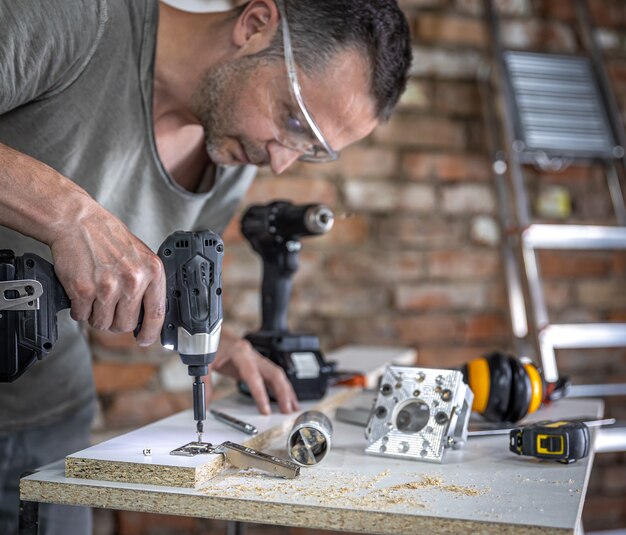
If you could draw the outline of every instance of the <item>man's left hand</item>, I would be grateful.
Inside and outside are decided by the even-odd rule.
[[[299,410],[299,406],[296,394],[283,369],[278,366],[257,352],[248,341],[237,336],[222,327],[219,348],[211,369],[246,383],[256,403],[260,413],[266,415],[271,413],[268,389],[272,392],[273,397],[277,400],[280,411],[286,414]]]

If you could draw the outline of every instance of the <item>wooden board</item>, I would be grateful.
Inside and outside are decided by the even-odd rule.
[[[187,488],[198,488],[214,477],[224,468],[223,456],[219,454],[190,457],[172,456],[169,451],[196,440],[194,414],[188,410],[65,457],[65,477]],[[289,415],[275,414],[264,416],[259,414],[252,400],[240,395],[235,395],[214,403],[212,407],[237,417],[256,426],[260,434],[252,437],[216,421],[209,414],[205,424],[204,440],[216,445],[226,441],[232,441],[262,451],[269,445],[287,434],[298,414]],[[331,360],[338,360],[340,369],[363,370],[370,383],[383,371],[386,363],[409,364],[415,362],[415,351],[404,348],[380,348],[349,346],[327,356]],[[329,413],[356,393],[354,389],[332,389],[323,401],[302,403],[302,410],[316,409]],[[143,455],[144,448],[150,448],[153,453],[149,456]]]

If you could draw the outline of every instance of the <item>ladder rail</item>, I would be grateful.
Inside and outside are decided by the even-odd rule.
[[[589,12],[584,0],[575,0],[576,12],[589,57],[576,55],[541,54],[533,52],[505,52],[501,45],[499,23],[491,0],[483,0],[487,26],[490,36],[493,71],[497,79],[502,107],[501,123],[504,136],[504,147],[499,140],[496,107],[488,92],[490,86],[483,75],[481,81],[486,121],[503,236],[503,257],[513,334],[516,342],[524,338],[528,341],[532,327],[547,381],[556,381],[558,374],[555,350],[569,348],[593,348],[626,347],[626,324],[612,323],[550,325],[536,249],[572,250],[626,249],[626,207],[624,189],[626,135],[594,35],[588,20]],[[618,226],[533,224],[522,166],[529,163],[544,169],[562,169],[575,161],[603,163],[608,189]],[[515,219],[508,212],[509,198],[513,204]],[[520,253],[521,263],[516,263],[516,250]],[[523,74],[530,74],[530,79],[524,79]],[[564,116],[556,116],[557,111],[563,112]],[[561,89],[565,96],[559,99]]]

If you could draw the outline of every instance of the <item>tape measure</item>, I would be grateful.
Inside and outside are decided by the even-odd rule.
[[[542,421],[511,430],[509,435],[510,439],[509,447],[511,451],[519,455],[530,456],[541,459],[553,460],[564,463],[571,463],[588,456],[590,447],[590,435],[588,426],[582,421]]]

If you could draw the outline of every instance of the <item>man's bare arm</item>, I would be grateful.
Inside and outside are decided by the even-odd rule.
[[[0,224],[47,244],[51,249],[56,273],[72,302],[71,315],[76,320],[86,320],[95,328],[127,333],[135,328],[142,301],[144,306],[143,326],[138,338],[140,345],[148,345],[158,340],[164,316],[165,282],[163,267],[158,256],[128,230],[121,221],[98,204],[86,191],[50,167],[5,145],[0,144]]]

